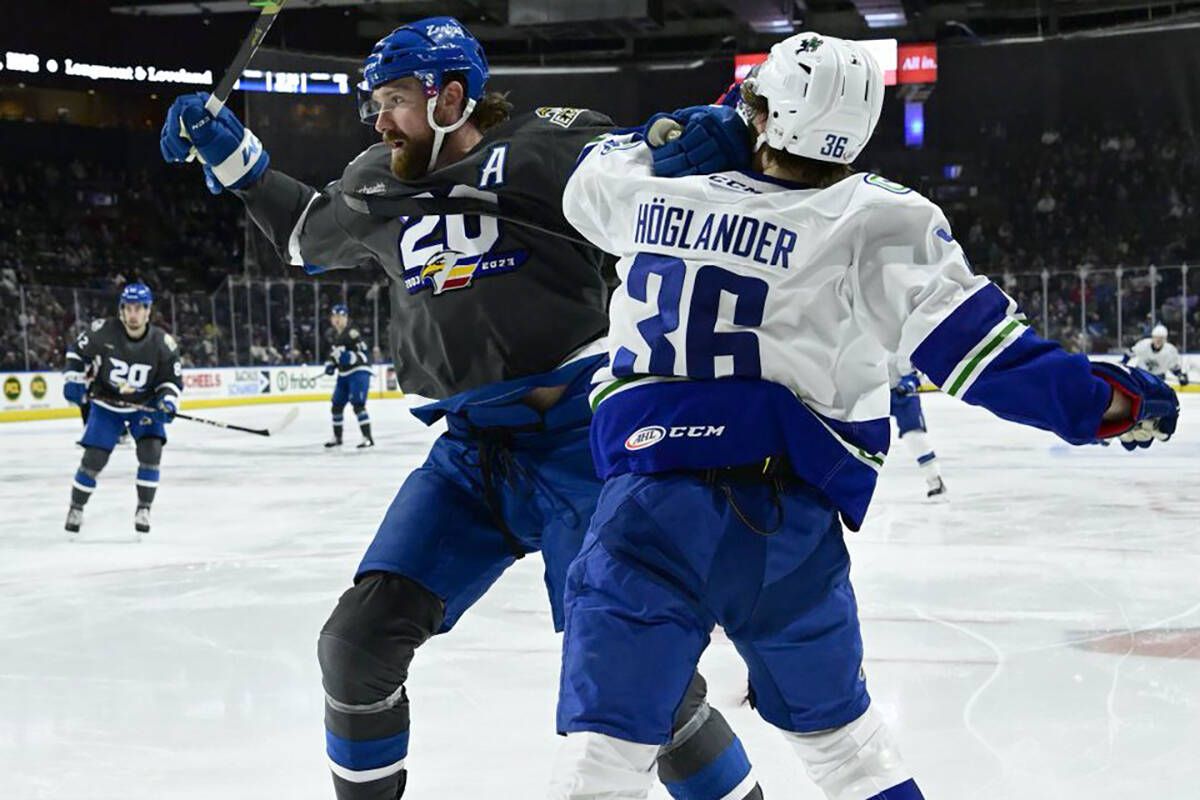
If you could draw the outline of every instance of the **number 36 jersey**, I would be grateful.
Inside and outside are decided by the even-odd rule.
[[[794,472],[829,496],[852,529],[861,524],[890,440],[888,354],[900,353],[948,393],[1012,419],[1048,429],[1075,443],[1094,440],[1110,391],[1101,379],[1092,377],[1086,358],[1070,355],[1031,332],[1013,301],[985,277],[974,275],[940,208],[911,190],[875,175],[855,174],[821,190],[754,173],[728,172],[672,179],[653,177],[651,153],[636,133],[608,137],[590,145],[563,194],[565,217],[592,242],[618,256],[619,285],[610,304],[609,368],[598,373],[594,391],[593,452],[602,476],[751,464],[769,456],[787,456]]]
[[[86,374],[92,375],[89,395],[96,404],[114,411],[128,410],[127,405],[150,405],[156,396],[166,393],[177,397],[182,391],[182,370],[177,341],[160,328],[150,324],[141,339],[130,339],[118,318],[102,318],[95,320],[81,333],[67,351],[64,371],[69,379]]]

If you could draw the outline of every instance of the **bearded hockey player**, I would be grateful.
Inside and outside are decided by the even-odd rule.
[[[195,147],[211,191],[232,190],[286,259],[309,272],[379,262],[391,280],[390,338],[398,381],[405,392],[437,400],[414,411],[428,425],[444,418],[449,430],[401,487],[346,591],[320,634],[318,652],[324,680],[327,749],[337,796],[345,800],[393,800],[405,791],[410,725],[407,677],[416,649],[433,635],[445,634],[515,560],[540,548],[554,624],[562,626],[561,602],[567,566],[578,550],[600,488],[591,460],[587,394],[593,374],[605,358],[606,288],[599,271],[603,255],[577,235],[562,215],[561,193],[585,143],[613,128],[607,117],[582,109],[545,107],[513,117],[505,96],[485,91],[488,68],[480,43],[455,18],[435,17],[400,27],[378,42],[365,63],[359,113],[383,138],[348,165],[341,178],[319,191],[270,168],[263,144],[226,107],[215,119],[203,109],[205,94],[177,98],[162,130],[161,149],[167,161],[183,162]],[[661,777],[677,798],[759,798],[743,748],[719,713],[704,702],[704,681],[696,674],[677,710],[676,736],[658,758]]]

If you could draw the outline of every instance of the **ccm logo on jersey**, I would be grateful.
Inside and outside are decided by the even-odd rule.
[[[725,433],[725,426],[700,425],[663,427],[655,425],[641,428],[630,435],[625,442],[625,448],[630,451],[636,451],[650,447],[665,439],[675,439],[684,438],[693,439],[719,437]]]

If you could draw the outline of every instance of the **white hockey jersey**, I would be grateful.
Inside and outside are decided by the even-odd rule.
[[[1161,378],[1165,377],[1169,372],[1178,376],[1182,371],[1182,364],[1178,350],[1171,342],[1165,342],[1160,350],[1154,350],[1152,338],[1143,338],[1133,345],[1130,351],[1129,365],[1139,367]]]
[[[609,367],[598,374],[594,392],[593,451],[601,476],[747,464],[785,454],[800,477],[827,493],[852,529],[860,524],[889,444],[889,352],[899,353],[952,395],[987,406],[1002,416],[1055,431],[1071,442],[1094,441],[1110,391],[1082,356],[1071,356],[1031,332],[1011,299],[985,277],[974,275],[941,210],[914,191],[873,174],[855,174],[826,189],[814,189],[756,173],[730,172],[673,179],[653,177],[651,153],[636,133],[605,137],[586,148],[563,196],[565,217],[591,242],[621,258],[616,268],[621,281],[610,304]]]

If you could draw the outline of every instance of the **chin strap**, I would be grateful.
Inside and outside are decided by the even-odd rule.
[[[462,127],[469,119],[476,105],[476,100],[468,99],[464,110],[459,120],[451,125],[443,126],[435,121],[434,114],[439,94],[433,94],[427,98],[427,121],[434,132],[434,136],[430,159],[426,171],[432,171],[441,149],[446,134],[452,133]]]

